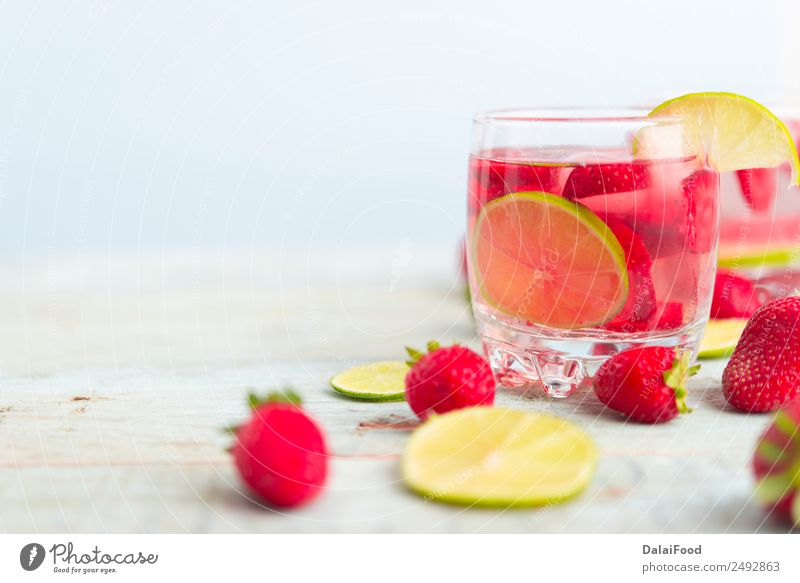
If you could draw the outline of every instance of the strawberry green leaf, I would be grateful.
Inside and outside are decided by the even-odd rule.
[[[780,473],[766,476],[759,480],[755,492],[755,496],[758,501],[764,504],[774,504],[783,498],[790,490],[792,486],[792,480],[788,473]]]
[[[685,351],[679,356],[674,359],[672,367],[663,373],[664,382],[668,386],[674,389],[677,409],[681,413],[689,413],[693,410],[687,405],[685,400],[688,394],[685,385],[687,378],[697,373],[700,368],[699,364],[691,366],[692,355],[689,351]]]
[[[298,406],[302,405],[302,400],[298,394],[290,387],[286,387],[281,391],[275,391],[271,392],[265,396],[260,396],[252,392],[248,392],[247,401],[251,410],[261,405],[269,403],[286,403]]]
[[[767,463],[774,464],[780,460],[785,450],[778,445],[770,441],[762,440],[757,447],[756,454]]]
[[[795,526],[800,526],[800,492],[795,492],[794,498],[791,510],[791,515]]]
[[[429,353],[437,350],[441,347],[439,342],[435,340],[432,340],[427,343],[427,349]]]
[[[774,423],[775,427],[784,434],[791,439],[795,437],[800,429],[797,424],[786,411],[780,411],[775,415]]]
[[[424,353],[417,349],[412,347],[406,346],[405,349],[410,358],[404,362],[410,366],[412,366],[424,357]]]
[[[247,397],[247,402],[250,409],[254,409],[256,407],[261,403],[261,399],[256,393],[252,392],[248,392]]]

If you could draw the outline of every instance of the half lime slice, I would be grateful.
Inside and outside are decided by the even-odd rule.
[[[405,397],[405,377],[409,369],[409,365],[402,361],[383,361],[354,367],[336,375],[330,379],[330,386],[338,392],[353,398],[375,401],[402,401]]]
[[[541,505],[563,501],[576,495],[586,487],[592,478],[598,455],[596,446],[590,437],[574,424],[552,416],[524,411],[493,407],[474,407],[454,411],[433,417],[414,431],[403,454],[402,463],[402,477],[412,490],[430,499],[460,504],[500,507]]]

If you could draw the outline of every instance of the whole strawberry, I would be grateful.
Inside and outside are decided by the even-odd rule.
[[[691,353],[685,352],[678,357],[674,348],[657,346],[628,349],[613,356],[600,367],[593,380],[594,391],[602,403],[631,419],[643,423],[658,423],[665,422],[690,411],[685,402],[687,392],[685,386],[687,378],[697,372],[699,365],[691,366]]]
[[[231,449],[236,467],[242,479],[249,488],[271,505],[282,507],[294,507],[309,501],[319,493],[326,480],[328,456],[324,436],[316,423],[300,406],[300,399],[292,391],[281,394],[272,394],[262,399],[252,394],[248,395],[248,402],[252,410],[250,419],[243,425],[234,429],[236,441]]]
[[[757,481],[756,496],[760,502],[772,508],[780,515],[789,519],[796,527],[800,525],[800,401],[777,413],[774,420],[758,442],[753,460],[753,468]]]
[[[738,318],[750,318],[762,304],[761,297],[752,281],[727,270],[721,269],[717,271],[712,298],[711,313],[711,319]]]
[[[428,342],[426,354],[412,348],[406,348],[411,359],[408,363],[412,366],[405,378],[406,400],[416,415],[423,420],[433,413],[443,413],[459,408],[493,404],[495,392],[495,381],[490,367],[484,358],[467,348],[456,344],[448,347],[440,347],[437,342]]]
[[[789,402],[800,399],[800,297],[791,296],[772,300],[757,310],[748,322],[723,373],[722,380],[723,393],[728,402],[738,409],[749,412],[763,412],[777,410]]]

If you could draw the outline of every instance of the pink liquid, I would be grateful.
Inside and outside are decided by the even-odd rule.
[[[628,299],[621,311],[599,326],[571,329],[555,329],[511,317],[493,307],[481,294],[471,265],[470,281],[476,322],[496,373],[505,385],[524,385],[541,379],[549,393],[563,397],[611,354],[636,345],[659,344],[694,347],[709,309],[710,291],[708,283],[713,277],[718,211],[718,178],[693,159],[634,161],[624,150],[552,151],[529,149],[496,149],[471,156],[469,173],[468,214],[469,239],[483,205],[513,192],[544,191],[585,206],[609,226],[625,252],[629,282]]]

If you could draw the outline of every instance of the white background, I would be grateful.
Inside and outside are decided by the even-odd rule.
[[[768,102],[786,98],[792,70],[792,17],[779,1],[727,2],[605,0],[601,2],[369,0],[229,2],[16,1],[0,3],[0,251],[10,255],[162,248],[257,248],[299,243],[310,247],[405,241],[420,250],[428,243],[453,244],[462,229],[465,173],[471,114],[478,109],[511,105],[652,103],[688,90],[734,90]]]

